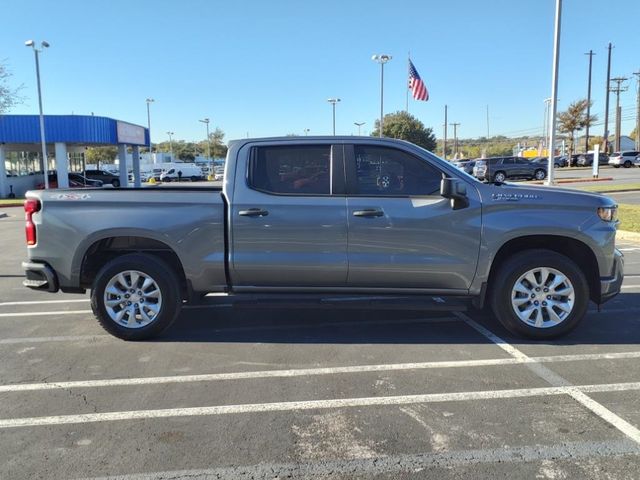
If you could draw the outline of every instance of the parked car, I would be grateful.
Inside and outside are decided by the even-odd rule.
[[[613,166],[615,168],[619,168],[621,165],[625,168],[629,168],[634,165],[640,154],[640,151],[623,151],[621,152],[614,152],[608,160],[608,164]]]
[[[195,182],[203,179],[203,173],[201,168],[194,163],[182,163],[168,169],[160,175],[160,180],[164,182],[168,182],[180,180],[189,180]]]
[[[587,153],[579,155],[577,163],[578,166],[593,166],[594,153]],[[605,153],[599,153],[599,157],[598,162],[599,165],[607,165],[609,160],[609,156]]]
[[[119,176],[104,170],[99,170],[87,170],[84,172],[84,176],[92,180],[98,180],[103,182],[103,184],[110,184],[116,187],[120,187],[120,181]]]
[[[488,301],[499,321],[510,331],[533,338],[550,338],[570,332],[584,318],[590,300],[600,305],[619,293],[623,278],[623,256],[615,247],[617,204],[601,194],[526,185],[485,185],[420,147],[392,138],[339,137],[244,139],[229,143],[226,181],[223,187],[142,189],[123,192],[113,189],[86,190],[90,202],[80,202],[78,196],[29,191],[25,203],[28,261],[22,264],[26,274],[25,287],[82,294],[91,288],[91,306],[99,322],[110,333],[123,339],[136,340],[154,337],[174,322],[184,304],[215,300],[206,293],[232,294],[235,301],[265,302],[286,300],[344,308],[345,301],[382,302],[420,302],[425,309],[436,295],[450,303],[464,298],[480,309]]]
[[[97,180],[91,180],[77,173],[69,173],[68,175],[70,188],[89,188],[102,187],[102,182]],[[58,181],[57,172],[53,171],[49,171],[48,178],[49,188],[58,188]],[[44,181],[36,185],[36,189],[44,189],[45,187]]]
[[[509,179],[515,179],[519,178],[543,180],[547,175],[547,165],[542,163],[532,162],[524,158],[511,156],[509,157],[496,157],[478,160],[473,168],[473,175],[479,179],[501,183]]]
[[[557,157],[554,157],[554,168],[558,168],[565,167],[566,165],[566,157],[559,156],[555,156]],[[535,163],[543,165],[548,167],[548,157],[537,157],[530,160],[533,163]]]

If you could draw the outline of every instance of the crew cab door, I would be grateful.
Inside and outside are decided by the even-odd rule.
[[[346,201],[344,194],[344,170],[343,147],[321,142],[313,145],[288,142],[284,145],[252,143],[240,150],[236,166],[234,190],[230,210],[230,251],[231,281],[235,288],[250,287],[345,287],[347,272],[347,234]]]
[[[454,210],[450,201],[440,196],[440,184],[444,173],[436,165],[410,151],[396,147],[362,143],[346,147],[346,151],[349,269],[347,284],[351,287],[414,288],[445,290],[467,290],[472,282],[477,266],[481,234],[481,206],[476,188],[469,184],[467,191],[469,203],[467,207]]]

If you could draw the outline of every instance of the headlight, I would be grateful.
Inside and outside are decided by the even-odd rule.
[[[608,222],[613,222],[617,220],[617,207],[600,207],[597,209],[597,213],[601,220]]]

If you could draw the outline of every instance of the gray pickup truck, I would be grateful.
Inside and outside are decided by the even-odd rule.
[[[510,331],[533,338],[551,338],[572,330],[584,316],[590,299],[599,305],[619,293],[623,277],[623,256],[615,247],[617,205],[605,196],[552,188],[499,183],[486,185],[418,146],[399,140],[356,137],[293,137],[239,140],[230,143],[222,188],[176,187],[30,191],[25,202],[28,261],[23,264],[27,288],[82,293],[90,288],[92,309],[102,326],[117,337],[133,340],[151,338],[174,322],[183,304],[200,302],[209,292],[262,302],[284,298],[296,302],[323,297],[379,301],[403,299],[469,300],[477,309],[488,303],[501,323]]]

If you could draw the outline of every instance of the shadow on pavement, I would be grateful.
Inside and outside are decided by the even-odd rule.
[[[204,308],[185,309],[174,325],[155,341],[168,342],[284,343],[383,344],[433,344],[488,343],[487,339],[449,312],[436,312],[409,310],[335,309],[305,309],[226,307],[208,307]],[[522,344],[551,344],[555,345],[598,344],[640,344],[640,293],[624,293],[617,298],[621,301],[607,310],[609,304],[605,305],[600,313],[591,309],[581,324],[570,334],[557,340],[537,341],[528,341],[510,334],[499,324],[489,310],[478,311],[470,309],[466,314],[470,317],[507,341]],[[623,312],[620,305],[627,305],[629,310]]]

